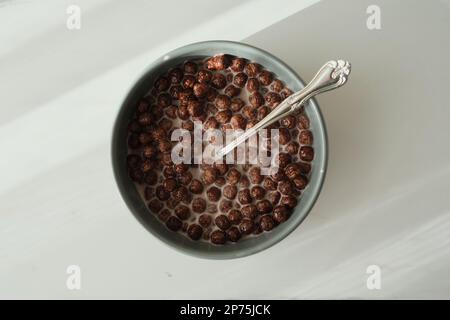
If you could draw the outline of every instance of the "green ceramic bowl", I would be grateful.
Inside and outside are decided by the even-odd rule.
[[[133,183],[128,176],[126,163],[127,147],[127,125],[133,114],[135,105],[140,97],[147,92],[152,85],[157,76],[188,59],[199,58],[224,53],[238,56],[257,62],[272,72],[290,88],[295,91],[304,87],[303,81],[292,69],[276,57],[265,51],[243,43],[224,41],[207,41],[191,44],[171,51],[151,64],[130,91],[122,104],[113,129],[112,142],[112,163],[116,181],[122,196],[130,210],[137,219],[151,234],[178,251],[198,257],[213,259],[227,259],[243,257],[259,252],[279,242],[289,234],[303,221],[310,211],[318,197],[324,180],[327,164],[327,139],[325,125],[317,103],[313,100],[309,101],[305,109],[310,121],[314,139],[315,158],[313,162],[309,184],[303,193],[301,200],[290,218],[270,232],[266,232],[254,237],[222,246],[218,246],[199,241],[193,241],[181,234],[170,231],[149,211],[139,195]]]

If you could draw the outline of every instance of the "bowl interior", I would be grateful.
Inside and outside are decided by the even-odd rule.
[[[311,128],[314,138],[315,157],[312,163],[312,169],[309,183],[291,217],[284,223],[275,228],[270,232],[263,233],[258,236],[221,246],[217,246],[204,242],[191,240],[181,234],[170,231],[147,208],[127,173],[126,157],[127,153],[127,125],[133,115],[135,103],[151,88],[156,77],[173,67],[189,59],[200,58],[221,53],[225,53],[245,58],[257,62],[273,73],[292,90],[297,91],[305,86],[299,76],[284,63],[270,54],[260,49],[241,43],[225,41],[209,41],[184,46],[169,53],[155,61],[132,88],[124,101],[120,110],[113,129],[112,152],[113,169],[118,186],[125,202],[134,215],[148,231],[168,245],[185,253],[200,257],[218,259],[238,258],[258,252],[275,244],[285,237],[297,227],[308,214],[319,194],[325,176],[327,157],[327,143],[325,127],[318,105],[314,100],[310,100],[306,106],[305,110],[310,120]]]

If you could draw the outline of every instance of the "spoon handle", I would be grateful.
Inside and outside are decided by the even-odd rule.
[[[282,102],[264,118],[251,128],[246,131],[245,133],[234,140],[219,151],[216,155],[219,159],[220,158],[227,154],[260,130],[283,118],[289,114],[297,110],[315,95],[338,88],[346,83],[352,67],[348,61],[340,60],[331,60],[324,64],[319,70],[311,81],[302,89],[292,94]]]

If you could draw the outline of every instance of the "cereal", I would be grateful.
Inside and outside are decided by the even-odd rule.
[[[173,231],[177,231],[181,229],[182,225],[182,222],[177,218],[173,216],[171,216],[167,219],[166,224],[166,225],[169,229]]]
[[[241,233],[237,227],[231,227],[231,228],[227,230],[227,238],[232,242],[237,242],[241,237]]]
[[[231,224],[236,225],[237,225],[241,222],[242,218],[242,214],[240,210],[234,209],[233,209],[229,211],[227,216]]]
[[[229,245],[272,230],[287,220],[294,210],[304,189],[308,187],[309,177],[314,159],[313,136],[309,119],[303,107],[296,115],[289,115],[270,125],[267,129],[278,129],[280,151],[275,155],[278,168],[263,176],[260,166],[253,164],[195,164],[173,163],[171,155],[172,148],[177,143],[171,141],[172,131],[178,128],[187,129],[193,139],[194,121],[202,121],[204,131],[211,129],[226,129],[244,130],[252,127],[271,112],[281,101],[293,93],[276,75],[256,62],[233,56],[223,54],[200,60],[188,60],[160,75],[146,94],[133,105],[135,112],[127,127],[128,154],[126,158],[126,165],[130,179],[135,183],[150,213],[165,224],[169,230],[181,233],[193,241],[207,241],[216,245]],[[269,148],[272,143],[270,136],[266,140]]]
[[[203,229],[200,225],[196,224],[192,224],[188,226],[187,232],[188,236],[193,240],[199,240],[201,237],[203,233]]]
[[[231,225],[231,224],[227,216],[222,214],[216,217],[215,222],[216,226],[223,230],[227,230]]]
[[[235,85],[238,87],[243,88],[245,85],[247,81],[248,77],[245,73],[241,72],[234,76],[233,83]]]
[[[213,186],[208,189],[206,193],[207,196],[209,201],[217,202],[220,199],[221,195],[221,190],[218,188]]]
[[[220,230],[216,230],[212,232],[210,236],[210,239],[213,244],[219,244],[221,245],[225,243],[226,241],[226,234],[224,231]]]

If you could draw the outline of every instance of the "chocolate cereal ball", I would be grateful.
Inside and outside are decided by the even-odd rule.
[[[169,89],[169,93],[173,100],[179,100],[180,93],[183,91],[183,87],[180,85],[174,85]],[[170,108],[175,106],[171,106],[167,108]],[[173,111],[171,111],[171,114],[173,114]],[[176,118],[172,116],[171,116],[171,118]],[[167,113],[167,110],[166,111]]]
[[[281,198],[281,194],[277,191],[272,191],[274,192],[270,192],[268,196],[268,200],[272,203],[273,206],[277,205],[279,201]]]
[[[209,88],[207,84],[203,83],[195,83],[193,86],[193,92],[196,97],[201,98],[205,97],[208,92]]]
[[[233,226],[227,230],[227,238],[232,242],[237,242],[241,237],[241,233],[238,228]]]
[[[142,155],[146,158],[150,159],[155,157],[157,153],[157,152],[156,148],[152,145],[148,145],[143,148],[143,150]]]
[[[190,210],[187,206],[181,205],[177,207],[176,206],[174,213],[175,211],[175,215],[181,220],[185,220],[189,218],[191,214]]]
[[[284,88],[280,93],[281,100],[282,99],[284,99],[290,96],[290,94],[291,96],[293,92],[289,89],[288,88]]]
[[[301,174],[301,170],[299,164],[297,163],[292,163],[288,165],[285,167],[284,172],[287,178],[292,180]]]
[[[170,83],[168,79],[164,77],[160,77],[155,81],[154,86],[155,87],[157,91],[163,91],[168,89],[170,85]]]
[[[277,223],[281,223],[285,221],[289,218],[290,210],[286,205],[278,205],[280,206],[276,206],[273,211],[273,218]]]
[[[292,158],[290,154],[282,152],[278,154],[276,158],[276,162],[279,167],[284,169],[285,168],[292,162]]]
[[[259,200],[263,199],[265,195],[266,191],[265,189],[259,186],[253,186],[251,190],[251,196],[256,199]]]
[[[208,189],[206,193],[208,198],[208,200],[215,202],[219,200],[221,196],[221,190],[218,188],[213,186]]]
[[[293,141],[292,141],[287,144],[285,149],[287,153],[289,153],[291,155],[296,155],[298,152],[299,148],[299,144],[297,142]]]
[[[282,195],[289,195],[293,193],[294,191],[294,187],[291,181],[289,180],[279,181],[278,189]]]
[[[304,189],[308,183],[308,179],[305,176],[301,175],[293,179],[293,182],[296,188],[300,190]]]
[[[153,199],[148,203],[148,207],[149,209],[152,213],[157,214],[163,207],[163,203],[162,203],[158,200],[157,199]]]
[[[308,161],[309,162],[313,160],[314,156],[314,150],[312,147],[308,146],[302,146],[300,149],[299,156],[300,154],[300,159],[304,161]]]
[[[273,219],[270,215],[263,215],[260,220],[259,224],[260,224],[262,230],[266,231],[270,231],[271,230],[275,227],[275,223]]]
[[[177,231],[181,229],[182,225],[182,222],[177,218],[173,216],[172,216],[168,218],[166,222],[166,226],[171,230],[173,231]]]
[[[164,108],[170,106],[172,102],[172,98],[170,94],[168,93],[163,93],[158,96],[157,101],[158,106],[162,107]]]
[[[309,119],[306,114],[302,113],[298,116],[298,128],[303,130],[305,129],[309,129],[310,125],[310,123]]]
[[[210,238],[211,242],[214,244],[220,245],[225,244],[226,240],[226,235],[224,231],[220,230],[216,230],[211,233]]]
[[[227,216],[222,214],[223,215],[220,215],[215,218],[215,222],[216,226],[223,230],[227,230],[231,225],[231,224]]]
[[[168,199],[169,199],[170,195],[170,191],[169,193],[162,185],[159,185],[156,189],[156,196],[159,200],[164,201]]]
[[[239,226],[240,231],[244,234],[251,234],[253,231],[255,226],[253,221],[249,219],[244,219]]]
[[[238,198],[239,202],[243,205],[250,204],[252,201],[253,200],[249,189],[242,189],[244,190],[240,190],[238,194]]]
[[[231,105],[231,100],[229,96],[221,94],[219,94],[215,99],[215,106],[220,110],[224,110],[228,109]]]
[[[207,185],[209,185],[215,182],[216,178],[217,180],[218,173],[217,169],[213,168],[214,167],[209,167],[204,170],[202,178],[203,182]]]
[[[231,201],[227,200],[221,200],[220,205],[219,203],[219,208],[222,213],[226,213],[233,208],[233,203]]]
[[[216,73],[212,75],[211,80],[211,86],[216,89],[220,89],[218,90],[225,88],[227,81],[224,75]]]
[[[290,132],[288,129],[284,128],[279,128],[279,141],[280,145],[285,145],[291,141],[291,137]]]
[[[233,83],[235,85],[238,87],[243,88],[245,85],[247,81],[248,77],[245,73],[241,72],[234,76]]]
[[[237,169],[233,168],[229,170],[227,175],[226,178],[227,182],[232,185],[236,185],[239,181],[241,177],[241,174]]]
[[[240,178],[239,184],[238,184],[240,188],[248,188],[250,186],[250,182],[247,176],[243,175],[242,174],[241,180]]]
[[[283,196],[281,199],[281,204],[283,204],[287,206],[288,208],[292,209],[297,205],[297,201],[296,197],[295,197],[291,195],[286,195],[288,196]]]
[[[246,106],[242,108],[242,115],[246,118],[251,121],[252,120],[256,120],[256,110],[250,106]]]
[[[245,218],[252,220],[256,218],[258,211],[256,206],[252,204],[244,206],[241,209],[242,216]]]
[[[173,69],[169,71],[168,75],[169,79],[172,84],[176,84],[180,82],[183,77],[184,73],[180,68],[173,68]]]
[[[168,178],[163,181],[163,187],[166,191],[170,193],[170,192],[174,191],[177,186],[177,182],[176,180],[172,178]]]
[[[195,198],[194,198],[192,202],[192,210],[197,213],[203,213],[206,209],[206,201],[202,198],[197,198],[199,197]]]
[[[196,224],[192,224],[188,226],[187,232],[188,236],[193,240],[199,240],[201,237],[203,233],[203,229],[200,225]]]
[[[243,71],[246,64],[246,63],[245,59],[241,58],[236,58],[232,59],[230,68],[235,72],[241,72]]]
[[[182,120],[187,120],[189,117],[190,116],[188,108],[186,103],[186,105],[180,105],[177,110],[177,116]]]
[[[242,215],[241,211],[236,209],[233,209],[229,211],[227,216],[231,224],[236,225],[240,223],[242,219]]]
[[[211,129],[216,129],[218,126],[218,122],[215,117],[211,117],[207,119],[205,123],[204,121],[203,128],[205,131]]]
[[[228,96],[232,98],[238,96],[240,94],[241,90],[240,88],[235,86],[231,84],[232,85],[229,85],[225,88],[224,93]]]
[[[228,165],[226,163],[222,164],[216,163],[213,165],[215,166],[213,167],[217,169],[219,175],[225,175],[227,173],[228,169]]]
[[[203,192],[203,184],[197,179],[193,179],[189,187],[190,192],[194,194],[199,194]]]
[[[312,145],[313,141],[313,137],[311,131],[307,130],[301,130],[299,136],[299,140],[300,144],[305,145]]]
[[[230,107],[231,111],[235,112],[239,112],[244,106],[245,104],[243,100],[239,98],[233,98],[231,101]]]
[[[168,166],[163,169],[163,176],[166,178],[172,178],[176,177],[176,174],[173,168],[174,167],[170,167]]]
[[[203,106],[200,101],[196,100],[190,100],[187,105],[188,111],[190,116],[195,117],[201,116],[204,111]]]
[[[198,221],[201,226],[205,228],[209,227],[211,225],[212,219],[210,215],[206,214],[202,214],[201,216],[200,214]]]
[[[271,202],[267,200],[260,200],[262,201],[258,201],[256,204],[257,209],[260,214],[269,213],[271,212],[273,208]]]
[[[249,78],[247,82],[247,90],[250,92],[257,92],[259,89],[259,83],[258,79],[254,78]]]
[[[259,92],[255,92],[249,96],[249,101],[251,105],[255,108],[257,108],[263,105],[264,103],[264,98]]]
[[[234,185],[226,185],[223,190],[223,194],[227,199],[232,200],[236,197],[237,191],[237,187]]]
[[[261,175],[261,171],[259,167],[252,167],[249,171],[248,173],[251,183],[256,184],[260,184],[263,180],[264,177]]]
[[[278,183],[272,179],[268,177],[266,177],[263,181],[263,187],[267,190],[276,190],[278,186]]]
[[[197,71],[198,67],[196,63],[191,61],[188,61],[184,63],[184,73],[191,74],[195,74]]]
[[[245,67],[245,71],[249,77],[256,77],[259,73],[261,69],[261,67],[259,64],[255,63],[248,63]]]
[[[258,77],[259,80],[262,85],[266,86],[270,85],[273,80],[273,74],[270,72],[266,70],[262,70],[264,71],[261,71]]]
[[[280,124],[284,127],[289,128],[287,129],[292,129],[296,127],[296,117],[292,115],[289,115],[284,118],[280,120]]]
[[[266,94],[264,98],[268,106],[274,108],[272,107],[276,107],[282,100],[282,99],[278,93],[272,92],[270,92]]]
[[[278,93],[284,88],[283,82],[277,79],[276,80],[275,79],[270,87],[271,90]]]
[[[209,59],[206,63],[206,65],[207,69],[212,70],[223,70],[229,67],[231,63],[231,59],[230,56],[226,55],[216,55]]]
[[[171,214],[170,210],[166,209],[163,210],[158,213],[158,217],[162,222],[166,222],[167,220],[171,215]]]
[[[247,121],[242,115],[238,114],[231,116],[230,122],[232,127],[232,128],[236,130],[241,129],[241,130],[245,129],[247,122]]]
[[[177,201],[184,201],[188,199],[189,194],[187,188],[183,186],[181,186],[177,188],[172,192],[172,197]]]
[[[206,70],[200,70],[197,75],[197,79],[196,77],[197,82],[206,84],[210,82],[212,78],[212,74],[210,71]]]
[[[231,114],[230,110],[221,110],[223,111],[219,111],[216,115],[216,119],[220,124],[224,124],[228,122],[229,122],[230,118],[231,118]]]

